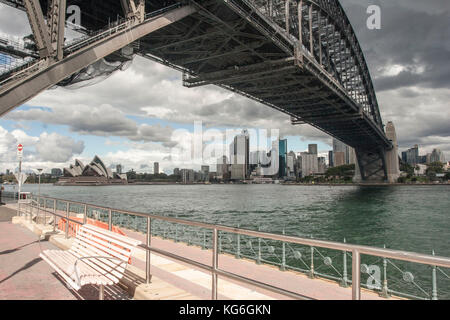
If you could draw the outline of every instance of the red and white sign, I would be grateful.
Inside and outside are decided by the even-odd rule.
[[[18,144],[17,149],[17,154],[20,159],[22,158],[23,152],[23,146],[22,144]]]

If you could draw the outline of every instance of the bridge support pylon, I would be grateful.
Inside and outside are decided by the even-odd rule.
[[[400,175],[398,155],[398,146],[395,128],[392,122],[388,122],[386,126],[386,136],[391,141],[393,146],[391,149],[387,150],[381,147],[376,149],[367,148],[355,148],[356,158],[355,173],[353,181],[359,183],[385,182],[390,183],[396,183]]]

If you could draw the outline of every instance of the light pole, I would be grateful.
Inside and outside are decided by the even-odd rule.
[[[43,170],[42,168],[38,168],[37,171],[39,172],[39,176],[38,193],[38,210],[37,217],[39,216],[40,212],[40,185],[41,177],[41,173]],[[37,223],[37,218],[36,221]]]

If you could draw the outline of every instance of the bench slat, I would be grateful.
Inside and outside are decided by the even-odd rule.
[[[89,229],[95,231],[104,235],[122,242],[126,244],[134,247],[142,243],[140,240],[138,240],[125,236],[119,234],[99,227],[87,224],[86,224],[81,228],[85,229]]]
[[[86,259],[82,260],[86,263],[90,263],[91,267],[97,269],[101,273],[106,275],[111,278],[114,282],[118,282],[118,280],[122,277],[126,267],[122,265],[126,263],[124,262],[119,264],[109,261],[111,260],[103,259],[92,258],[90,259]],[[85,248],[79,248],[78,252],[73,252],[73,254],[79,257],[94,256],[100,255],[96,252],[92,251]],[[104,255],[105,254],[99,254]]]
[[[68,252],[59,250],[52,250],[49,252],[47,252],[47,256],[56,264],[74,281],[76,281],[75,271],[74,264],[77,258]],[[84,265],[84,261],[80,261],[77,265],[78,267],[81,285],[90,284],[112,284],[110,280],[104,277],[98,272],[94,269],[85,264]]]
[[[83,236],[76,236],[78,237],[74,239],[79,243],[83,243],[85,246],[90,247],[94,247],[102,251],[107,254],[118,258],[124,261],[128,261],[132,253],[128,251],[126,255],[120,253],[115,250],[114,245],[109,246],[107,242],[103,241],[100,239],[90,239]],[[110,246],[112,247],[114,248],[110,248]]]

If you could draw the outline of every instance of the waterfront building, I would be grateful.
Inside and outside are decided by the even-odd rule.
[[[421,164],[426,164],[427,162],[427,155],[421,155],[423,156],[418,156],[418,163]],[[430,156],[431,158],[431,153]]]
[[[317,173],[322,174],[324,174],[326,170],[326,164],[325,157],[318,157],[318,169]]]
[[[228,173],[230,170],[227,158],[225,155],[217,159],[216,168],[216,174],[218,179],[225,179],[227,176],[228,178]]]
[[[303,178],[307,176],[313,175],[318,172],[318,159],[317,154],[311,154],[308,152],[302,152],[300,153],[301,163],[301,177]]]
[[[75,164],[63,169],[63,177],[60,177],[57,184],[62,185],[91,185],[114,184],[123,184],[127,183],[127,175],[123,174],[113,173],[103,162],[97,155],[91,162],[85,166],[80,160],[76,159]]]
[[[341,166],[346,164],[345,157],[345,152],[339,151],[333,151],[334,160],[333,161],[335,167]]]
[[[202,165],[201,168],[201,172],[208,174],[209,172],[209,165]]]
[[[402,162],[407,163],[407,152],[405,151],[404,150],[401,154],[401,156]]]
[[[202,165],[201,168],[200,173],[199,171],[200,176],[200,180],[203,181],[209,181],[209,165]]]
[[[173,173],[175,175],[180,175],[180,169],[178,168],[174,168]]]
[[[296,156],[294,152],[292,151],[290,151],[287,156],[287,174],[288,178],[291,178],[296,177],[296,171],[297,173],[296,166]]]
[[[338,166],[348,164],[355,164],[356,162],[356,156],[355,152],[353,148],[338,140],[333,138],[333,155],[334,157],[332,163],[333,161],[333,166]],[[336,154],[338,154],[338,162],[336,159]],[[343,154],[343,162],[342,159],[342,155],[339,153],[342,152]]]
[[[422,176],[426,174],[427,166],[424,164],[416,164],[414,167],[414,174],[417,175],[422,175]]]
[[[333,152],[331,149],[328,153],[329,168],[330,167],[334,167],[334,157]]]
[[[419,149],[417,143],[414,147],[407,150],[403,156],[403,152],[402,154],[402,160],[404,157],[405,161],[404,159],[403,161],[411,165],[415,165],[415,164],[419,163]]]
[[[438,162],[445,163],[445,158],[443,152],[439,149],[433,149],[433,150],[430,156],[430,162],[428,163]]]
[[[279,164],[280,159],[279,154],[279,150],[280,144],[278,140],[274,140],[276,141],[272,141],[272,145],[271,149],[268,153],[262,152],[260,154],[258,175],[267,177],[278,178],[279,176],[280,165]]]
[[[159,174],[159,164],[158,162],[154,162],[154,165],[153,174]]]
[[[63,175],[61,174],[63,174],[61,169],[59,168],[52,168],[51,171],[51,176],[54,177],[59,177]]]
[[[247,130],[243,130],[241,134],[235,136],[233,141],[230,145],[230,153],[231,175],[231,180],[237,180],[246,179],[249,174],[249,135]]]
[[[282,139],[280,140],[279,141],[279,146],[278,150],[279,156],[279,178],[283,178],[287,176],[287,139]]]
[[[180,170],[180,174],[182,177],[182,181],[184,184],[193,183],[195,180],[195,173],[193,169],[182,169]]]
[[[122,174],[122,171],[123,169],[121,164],[117,164],[116,167],[116,173],[118,174]]]
[[[308,153],[313,154],[318,154],[318,148],[317,144],[309,144],[308,147]]]

